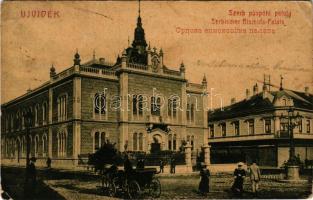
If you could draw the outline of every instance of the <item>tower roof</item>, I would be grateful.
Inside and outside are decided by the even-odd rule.
[[[142,22],[140,14],[140,0],[139,1],[139,6],[137,22],[137,27],[135,28],[134,35],[134,39],[132,45],[135,49],[136,48],[139,46],[144,47],[144,50],[147,46],[147,44],[145,38],[145,34],[144,30],[142,26]]]

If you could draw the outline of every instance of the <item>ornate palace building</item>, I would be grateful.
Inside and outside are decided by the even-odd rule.
[[[54,164],[65,165],[74,165],[79,157],[85,157],[99,148],[103,142],[108,140],[117,144],[117,148],[121,151],[134,151],[167,150],[178,151],[180,146],[187,141],[193,146],[193,150],[200,150],[202,145],[207,142],[208,137],[207,100],[207,84],[205,76],[200,84],[190,83],[186,80],[184,63],[180,65],[179,71],[169,69],[163,61],[164,57],[162,49],[151,48],[147,44],[141,18],[139,13],[134,34],[134,39],[131,46],[126,48],[113,64],[109,63],[103,58],[98,59],[94,56],[90,61],[82,63],[78,52],[74,55],[73,66],[59,73],[52,65],[50,72],[50,80],[21,96],[2,105],[1,127],[2,159],[10,159],[19,162],[24,162],[26,154],[26,125],[25,112],[30,109],[32,114],[30,130],[31,156],[36,156],[39,160],[44,160],[49,156]]]
[[[293,130],[295,150],[295,155],[299,156],[302,161],[306,159],[313,160],[313,133],[312,129],[313,117],[313,95],[309,93],[308,88],[305,88],[305,92],[294,91],[285,89],[281,86],[278,91],[270,91],[270,84],[264,80],[263,90],[260,93],[257,84],[253,87],[253,94],[250,96],[250,90],[246,90],[246,99],[236,103],[233,98],[231,105],[222,109],[218,109],[209,113],[209,143],[211,146],[211,163],[234,163],[240,161],[250,162],[256,160],[263,166],[273,166],[280,167],[289,157],[290,141],[290,137],[288,129],[288,123],[283,116],[288,116],[288,111],[293,107],[293,114],[300,116],[300,123]]]

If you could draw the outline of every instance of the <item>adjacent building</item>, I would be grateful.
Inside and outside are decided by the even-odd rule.
[[[1,139],[2,159],[10,159],[15,162],[24,162],[26,155],[26,114],[29,109],[32,114],[29,138],[31,146],[31,155],[43,161],[50,156],[54,165],[68,165],[77,164],[78,158],[85,157],[94,152],[106,141],[114,142],[120,151],[141,151],[148,152],[152,150],[167,150],[178,151],[180,146],[187,141],[193,146],[193,151],[200,150],[202,145],[207,142],[208,124],[206,107],[207,101],[207,83],[205,77],[198,84],[188,82],[185,76],[185,67],[182,62],[178,70],[172,70],[163,62],[164,56],[162,49],[151,48],[146,41],[141,18],[139,14],[134,34],[134,39],[132,45],[126,48],[121,55],[111,64],[104,58],[98,58],[94,55],[90,61],[82,63],[78,51],[74,56],[73,65],[58,74],[53,65],[50,70],[50,80],[21,96],[2,105],[1,128]]]
[[[238,102],[233,99],[231,105],[221,109],[217,109],[209,113],[209,143],[211,146],[211,163],[234,163],[240,161],[250,162],[254,160],[258,161],[260,165],[279,167],[289,158],[289,146],[290,139],[286,121],[281,117],[287,115],[290,108],[294,108],[294,114],[299,115],[302,117],[298,126],[294,127],[294,131],[295,154],[303,161],[306,159],[313,160],[313,95],[309,93],[308,87],[302,92],[285,89],[281,86],[278,91],[270,91],[270,84],[264,82],[263,89],[259,93],[258,84],[254,85],[252,94],[250,94],[250,90],[246,89],[246,98]]]

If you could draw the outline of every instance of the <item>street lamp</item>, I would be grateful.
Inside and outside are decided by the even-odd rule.
[[[299,177],[299,167],[298,165],[300,164],[297,159],[295,155],[294,132],[293,134],[293,132],[294,128],[300,125],[302,118],[298,111],[296,115],[293,107],[289,107],[288,111],[288,115],[285,115],[281,114],[280,119],[283,124],[286,124],[286,127],[288,132],[289,138],[289,143],[290,147],[289,152],[289,158],[287,162],[288,174],[287,173],[288,179],[298,179]]]
[[[33,116],[30,109],[28,109],[26,113],[24,115],[26,131],[26,169],[29,166],[30,158],[29,159],[30,153],[30,137],[29,139],[30,132],[30,128],[32,125],[32,118]]]

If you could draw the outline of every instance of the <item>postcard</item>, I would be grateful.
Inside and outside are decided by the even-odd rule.
[[[207,198],[222,199],[258,198],[263,199],[306,199],[312,197],[313,163],[313,21],[312,2],[308,1],[2,1],[1,13],[1,199],[156,199],[203,199]]]

